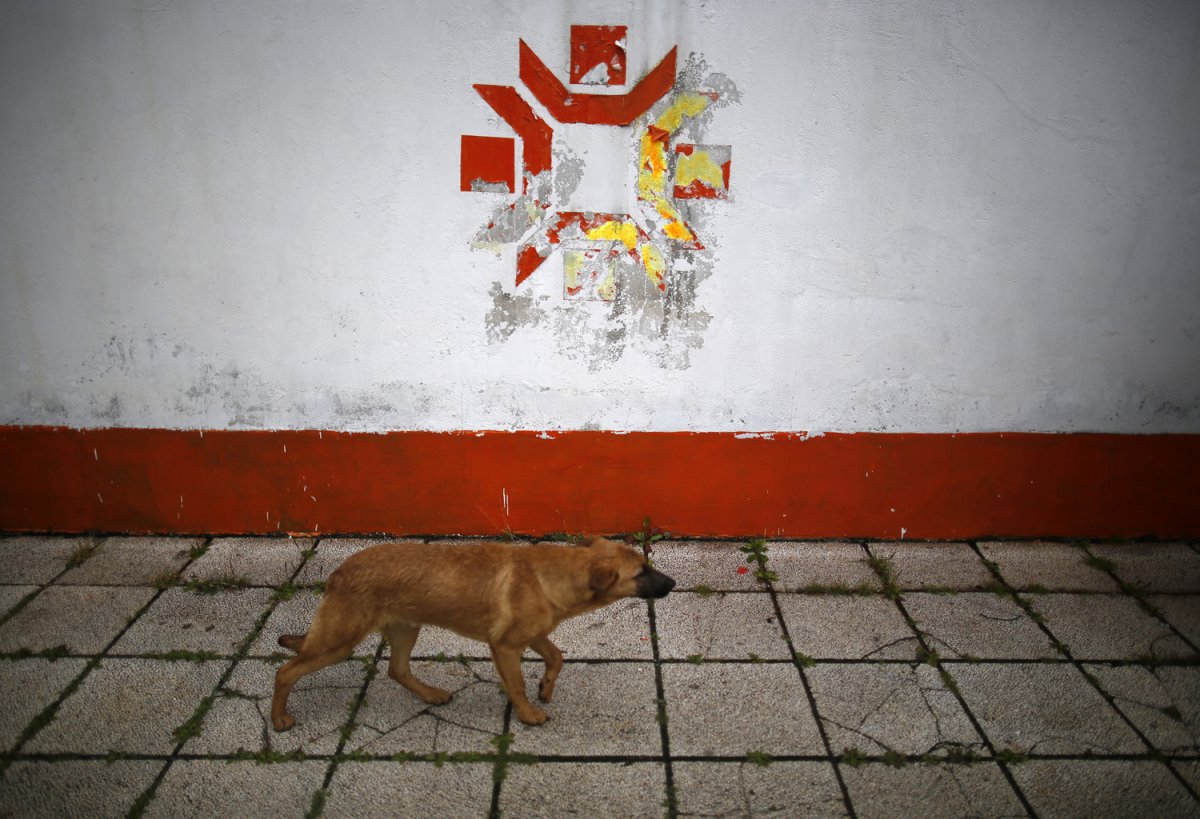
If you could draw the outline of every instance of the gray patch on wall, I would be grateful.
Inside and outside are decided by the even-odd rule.
[[[588,307],[596,302],[541,299],[495,282],[488,291],[493,305],[484,318],[488,343],[505,343],[521,328],[548,326],[559,339],[558,351],[570,358],[583,360],[592,371],[614,365],[629,349],[638,348],[664,369],[687,369],[692,351],[701,348],[713,315],[697,306],[700,285],[715,272],[715,248],[705,226],[708,204],[697,200],[672,200],[676,208],[704,245],[703,249],[684,248],[681,243],[654,235],[658,218],[651,206],[640,212],[633,191],[637,190],[640,134],[685,93],[717,93],[718,99],[697,116],[685,118],[673,139],[698,142],[716,110],[740,101],[740,94],[732,80],[723,74],[711,72],[703,58],[692,52],[678,72],[673,90],[628,128],[630,171],[627,176],[631,214],[651,235],[664,260],[665,293],[656,287],[640,264],[622,253],[615,264],[616,295],[603,314]],[[528,192],[499,207],[471,243],[473,247],[499,251],[499,246],[525,240],[544,228],[544,215],[563,210],[580,183],[585,162],[556,138],[553,170],[526,179]],[[668,151],[668,161],[674,163],[674,151]],[[668,169],[668,179],[674,174],[673,164]]]
[[[532,293],[514,294],[505,292],[499,283],[493,283],[489,291],[494,305],[485,318],[485,329],[490,343],[506,341],[521,326],[534,326],[542,322],[548,313],[536,303]]]

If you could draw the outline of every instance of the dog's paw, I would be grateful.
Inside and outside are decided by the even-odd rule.
[[[428,704],[439,705],[448,703],[452,698],[451,692],[432,686],[426,686],[420,695],[421,699]]]
[[[547,681],[546,679],[542,679],[539,684],[538,695],[539,699],[544,702],[550,702],[552,698],[555,685],[554,681]]]
[[[522,709],[518,710],[517,716],[524,724],[531,725],[539,725],[546,722],[548,718],[547,714],[541,709],[531,705],[526,709]]]
[[[279,716],[273,717],[273,726],[276,732],[283,732],[288,730],[296,724],[295,718],[287,712]]]

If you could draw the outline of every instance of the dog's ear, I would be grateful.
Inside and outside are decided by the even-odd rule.
[[[618,573],[616,563],[606,560],[593,563],[589,569],[589,587],[596,592],[601,592],[607,590],[617,581]]]
[[[579,543],[579,546],[586,548],[592,546],[603,539],[602,536],[596,535],[592,535],[583,538]]]

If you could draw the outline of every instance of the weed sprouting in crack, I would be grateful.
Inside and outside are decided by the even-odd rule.
[[[756,567],[754,571],[754,577],[761,584],[766,584],[778,581],[778,575],[773,571],[767,568],[768,562],[768,549],[765,539],[758,538],[749,540],[744,546],[739,547],[740,551],[746,554],[746,563]]]
[[[881,581],[884,593],[889,599],[896,600],[902,598],[896,570],[890,558],[873,554],[869,554],[866,560],[868,564],[875,572]]]
[[[189,718],[172,732],[172,738],[177,744],[181,744],[192,738],[200,736],[202,732],[204,720],[216,699],[216,693],[204,699]]]
[[[842,753],[838,759],[841,763],[853,768],[857,768],[867,761],[867,757],[862,751],[855,747],[844,748]]]
[[[643,550],[648,558],[653,551],[653,545],[659,541],[671,537],[670,533],[660,528],[652,527],[650,517],[646,516],[643,521],[642,528],[626,536],[625,541],[631,545],[635,545]]]
[[[305,819],[315,819],[321,815],[324,809],[326,798],[326,790],[322,788],[314,792],[309,809],[305,815]]]
[[[750,750],[746,752],[746,761],[761,767],[769,767],[773,760],[770,754],[760,750]]]
[[[206,579],[193,579],[183,585],[186,590],[197,594],[208,595],[214,595],[222,591],[239,590],[249,587],[252,583],[248,578],[234,575],[225,575]]]
[[[89,559],[98,551],[99,543],[93,539],[89,539],[81,542],[67,558],[65,562],[65,566],[68,570],[73,569],[81,565]]]

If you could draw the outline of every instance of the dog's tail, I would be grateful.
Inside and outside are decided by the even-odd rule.
[[[278,644],[283,647],[295,651],[299,651],[307,634],[300,635],[281,635],[278,639]]]

